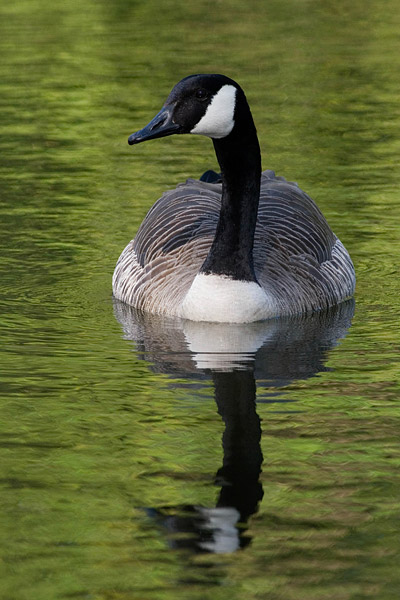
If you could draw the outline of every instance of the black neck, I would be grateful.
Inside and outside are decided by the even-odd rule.
[[[210,274],[225,275],[237,280],[250,281],[256,281],[253,263],[253,245],[260,191],[261,161],[259,145],[255,128],[249,109],[246,119],[241,118],[240,129],[237,124],[231,134],[225,138],[213,140],[215,150],[222,174],[222,197],[220,214],[214,240],[207,257],[201,269],[201,273]]]

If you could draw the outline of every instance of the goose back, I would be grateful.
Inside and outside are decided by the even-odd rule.
[[[260,196],[254,242],[254,270],[260,285],[273,297],[280,309],[279,315],[291,315],[323,309],[353,295],[355,278],[353,265],[345,248],[331,230],[326,220],[312,199],[295,184],[275,175],[272,170],[262,172]],[[222,185],[190,179],[164,194],[148,212],[135,237],[122,252],[114,272],[113,285],[115,297],[140,309],[160,314],[179,316],[179,309],[206,257],[213,241],[221,208]]]

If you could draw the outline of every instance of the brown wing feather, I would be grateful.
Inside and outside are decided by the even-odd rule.
[[[220,210],[221,186],[193,180],[189,180],[174,190],[166,192],[152,207],[142,223],[134,240],[130,242],[121,255],[116,268],[113,281],[114,295],[129,304],[155,313],[174,314],[189,289],[192,282],[205,259],[214,236]]]
[[[294,314],[323,308],[335,304],[354,293],[354,269],[347,251],[332,231],[323,215],[313,200],[294,183],[288,182],[283,177],[276,177],[272,171],[265,171],[262,175],[259,210],[254,245],[254,258],[256,275],[261,285],[270,291],[281,306],[283,314]]]

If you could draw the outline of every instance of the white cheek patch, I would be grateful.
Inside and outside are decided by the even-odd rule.
[[[236,88],[231,85],[224,85],[215,95],[207,108],[206,112],[202,118],[189,133],[203,135],[218,139],[225,137],[230,134],[234,126],[234,115],[236,95]]]

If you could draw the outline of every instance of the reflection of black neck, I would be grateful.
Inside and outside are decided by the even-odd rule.
[[[231,373],[213,372],[213,378],[215,389],[215,395],[218,411],[225,423],[225,431],[223,435],[223,445],[224,451],[223,466],[218,470],[216,484],[222,486],[217,507],[235,507],[240,514],[240,522],[246,522],[249,516],[257,510],[257,506],[263,495],[262,487],[259,478],[263,458],[260,445],[261,431],[260,420],[256,412],[256,386],[253,371],[236,371]]]
[[[216,483],[221,489],[216,508],[197,506],[178,506],[152,509],[152,514],[163,523],[169,533],[169,542],[172,548],[186,548],[196,552],[232,552],[249,544],[250,538],[244,535],[245,527],[237,527],[238,522],[244,524],[257,509],[263,493],[259,478],[263,458],[260,446],[261,431],[260,420],[256,413],[256,386],[253,370],[228,372],[212,372],[215,389],[215,397],[219,412],[225,424],[225,430],[222,439],[224,452],[223,465],[217,472]]]

